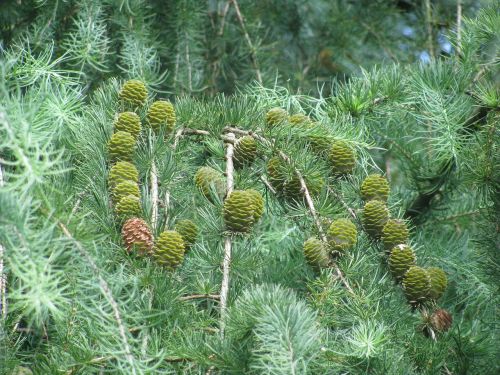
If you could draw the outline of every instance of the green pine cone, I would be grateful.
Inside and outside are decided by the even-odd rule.
[[[134,137],[130,133],[123,131],[118,131],[112,135],[108,143],[108,152],[111,160],[115,161],[116,160],[130,161],[131,160],[136,146],[136,142]]]
[[[177,231],[167,230],[160,234],[153,249],[153,256],[159,264],[169,269],[173,269],[182,263],[185,251],[185,244],[182,236]]]
[[[431,267],[426,270],[430,278],[431,287],[430,288],[430,298],[436,301],[443,295],[445,290],[447,286],[447,280],[446,273],[440,268],[435,267]]]
[[[216,194],[222,199],[225,193],[225,189],[223,177],[221,173],[210,167],[205,166],[199,168],[194,177],[195,184],[202,193],[207,199],[213,203],[213,198],[211,193],[212,185],[215,190]]]
[[[269,182],[278,193],[280,193],[283,191],[285,180],[285,165],[281,158],[277,156],[273,156],[275,157],[270,158],[267,164],[267,170]]]
[[[378,174],[373,174],[366,177],[363,182],[360,190],[362,199],[365,201],[373,200],[374,199],[382,201],[387,201],[389,194],[390,189],[389,184],[386,178]]]
[[[287,111],[281,108],[277,107],[273,108],[272,108],[267,112],[266,117],[266,123],[269,127],[273,127],[279,125],[283,123],[288,120],[288,115]]]
[[[382,232],[382,230],[389,218],[389,211],[385,203],[381,201],[375,200],[371,200],[365,204],[363,214],[363,225],[366,232],[371,236],[375,238],[379,238]]]
[[[175,229],[183,238],[186,250],[190,249],[195,242],[198,234],[198,228],[195,223],[188,219],[184,219],[177,222],[175,226]]]
[[[394,247],[391,252],[388,260],[390,272],[398,281],[402,280],[409,268],[416,265],[416,257],[414,252],[408,245],[401,244]]]
[[[147,118],[150,125],[155,132],[158,132],[162,126],[165,126],[167,133],[171,133],[174,129],[176,121],[175,109],[172,103],[168,101],[160,100],[154,102],[150,107],[147,114]]]
[[[300,201],[305,198],[301,188],[300,180],[295,173],[292,178],[284,182],[283,192],[286,198],[291,200]],[[319,195],[324,184],[324,180],[322,176],[318,173],[314,173],[309,176],[304,178],[306,185],[311,196]]]
[[[226,227],[229,231],[237,233],[246,233],[250,231],[255,220],[254,218],[255,213],[254,204],[255,197],[246,191],[240,190],[235,190],[225,199],[223,209],[223,214]]]
[[[415,305],[420,304],[426,301],[429,297],[431,285],[430,278],[426,270],[420,267],[416,266],[411,266],[408,270],[404,276],[402,284],[405,295],[408,300],[410,304]]]
[[[288,118],[289,123],[296,126],[305,126],[307,127],[312,125],[312,121],[309,116],[306,115],[301,113],[296,114],[292,115]]]
[[[124,112],[119,114],[117,120],[115,121],[114,128],[115,132],[123,131],[128,133],[132,135],[136,140],[141,130],[141,124],[139,116],[133,112]]]
[[[132,217],[139,217],[141,214],[141,206],[140,199],[133,195],[129,195],[120,199],[120,200],[115,207],[115,211],[118,217],[124,220],[128,219]]]
[[[351,248],[356,244],[357,240],[357,230],[355,224],[351,221],[347,219],[339,219],[332,222],[327,232],[329,244],[332,250],[340,252],[343,252]]]
[[[326,137],[321,136],[317,135],[308,135],[308,140],[310,144],[312,149],[315,153],[322,154],[329,152],[331,145],[331,141]]]
[[[126,103],[136,107],[142,106],[146,102],[147,96],[147,91],[146,87],[142,81],[136,80],[128,80],[123,86],[119,94],[119,98]]]
[[[127,180],[128,181],[123,181],[119,183],[114,187],[112,188],[111,193],[114,202],[118,202],[124,197],[130,195],[140,198],[140,194],[139,187],[137,183],[133,181]]]
[[[337,175],[347,174],[351,174],[356,164],[356,159],[355,154],[352,148],[346,142],[342,141],[334,141],[330,149],[329,156],[329,160],[332,168],[332,172]]]
[[[256,222],[262,217],[264,210],[264,201],[262,196],[261,193],[256,190],[252,189],[246,190],[246,191],[252,198],[253,202],[254,222]]]
[[[386,250],[389,251],[397,245],[402,244],[406,244],[408,240],[409,236],[409,232],[406,224],[403,220],[393,219],[389,219],[383,228],[381,238],[383,243]]]
[[[329,263],[328,251],[325,243],[318,239],[313,237],[304,242],[303,246],[303,250],[306,261],[313,267],[317,269],[327,267]]]
[[[255,159],[257,155],[257,144],[255,140],[252,136],[245,136],[238,139],[234,146],[234,164],[235,168],[242,168],[243,166],[252,164]]]
[[[108,184],[111,189],[119,183],[125,181],[132,181],[138,183],[138,172],[136,168],[132,163],[125,161],[119,161],[111,167],[108,178]]]

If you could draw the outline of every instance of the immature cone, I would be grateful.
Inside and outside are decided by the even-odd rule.
[[[271,184],[276,191],[281,193],[284,187],[285,180],[285,176],[284,172],[285,168],[284,162],[277,156],[273,156],[275,157],[270,158],[267,164],[267,171],[270,184]]]
[[[134,107],[138,107],[143,105],[147,98],[147,91],[146,87],[142,81],[136,80],[128,80],[123,86],[119,94],[119,98],[126,103]]]
[[[124,224],[122,228],[122,238],[126,248],[129,253],[135,248],[138,252],[139,255],[144,255],[148,254],[152,250],[153,244],[153,236],[146,222],[139,218],[129,218]]]
[[[186,251],[190,249],[195,242],[198,234],[198,228],[195,223],[188,219],[184,219],[177,222],[175,226],[175,230],[182,236],[185,245]]]
[[[291,200],[300,201],[304,198],[304,193],[301,185],[300,180],[296,173],[294,173],[292,178],[285,181],[283,191],[285,197]],[[320,193],[322,188],[324,184],[324,180],[322,176],[318,173],[314,173],[304,178],[306,185],[311,196],[314,196]]]
[[[123,181],[119,183],[114,187],[113,187],[111,192],[112,194],[113,200],[114,202],[118,202],[124,197],[130,195],[132,195],[138,198],[140,197],[140,193],[138,184],[135,182],[129,180],[127,181]]]
[[[407,243],[409,236],[409,232],[406,224],[403,220],[393,219],[389,219],[383,228],[381,238],[384,245],[385,249],[389,251],[397,245]]]
[[[342,141],[334,141],[330,149],[329,155],[329,159],[332,170],[333,173],[338,175],[345,174],[351,174],[355,166],[356,162],[355,154],[353,150],[346,142]]]
[[[443,309],[437,309],[430,317],[430,323],[432,327],[435,331],[442,332],[446,332],[451,327],[453,319],[451,314],[447,311]]]
[[[125,161],[119,161],[111,167],[108,178],[108,184],[110,188],[112,188],[121,182],[126,181],[138,182],[138,172],[136,168],[132,163]]]
[[[331,141],[326,137],[318,135],[308,135],[308,140],[311,146],[312,150],[316,153],[320,154],[324,154],[330,151]]]
[[[390,272],[398,281],[402,280],[406,273],[411,267],[416,265],[416,257],[414,251],[407,245],[402,244],[394,247],[391,252],[388,260]]]
[[[115,211],[118,217],[119,217],[123,220],[133,217],[140,216],[141,212],[141,207],[140,200],[137,196],[129,195],[122,198],[115,207]]]
[[[114,133],[108,143],[108,152],[111,160],[115,160],[130,161],[134,152],[136,144],[135,138],[129,133],[124,131],[119,131]]]
[[[138,136],[141,130],[141,124],[139,116],[133,112],[124,112],[119,114],[117,120],[115,121],[114,128],[115,132],[122,131],[127,132],[137,139]]]
[[[309,116],[306,115],[301,113],[296,114],[292,115],[291,115],[288,120],[290,124],[295,125],[303,125],[308,126],[312,124],[312,121]]]
[[[316,238],[311,238],[304,242],[303,249],[305,258],[309,264],[315,268],[323,268],[328,266],[329,261],[327,248],[326,244],[322,241]]]
[[[221,198],[225,195],[225,188],[221,173],[210,167],[203,167],[199,168],[195,175],[194,180],[196,185],[205,197],[213,203],[211,191],[212,185],[217,195]]]
[[[389,211],[385,203],[381,201],[375,200],[371,200],[365,204],[363,214],[363,225],[366,232],[371,236],[375,238],[380,237],[383,228],[387,222],[389,218]]]
[[[223,209],[223,214],[226,227],[229,231],[237,233],[246,233],[250,231],[255,220],[255,212],[254,204],[255,197],[250,194],[246,191],[240,190],[235,190],[225,199]]]
[[[235,168],[241,168],[245,165],[249,165],[253,163],[257,155],[257,144],[255,140],[252,136],[244,136],[237,140],[234,146],[234,164]]]
[[[365,201],[373,200],[374,199],[382,201],[387,201],[389,194],[390,189],[389,184],[386,178],[378,174],[373,174],[366,177],[363,182],[360,190],[362,199]]]
[[[256,222],[262,217],[264,210],[264,201],[262,196],[261,193],[256,190],[252,189],[246,190],[246,191],[252,199],[253,213],[254,218],[254,222]]]
[[[160,234],[153,249],[153,256],[158,263],[166,268],[173,269],[183,262],[185,250],[185,246],[183,238],[177,231],[167,230]]]
[[[284,122],[288,119],[288,115],[287,111],[281,108],[277,107],[276,107],[269,110],[266,115],[266,123],[269,127],[273,127],[280,124]]]
[[[429,297],[431,285],[429,276],[425,269],[417,266],[412,266],[406,273],[403,279],[403,288],[405,295],[409,302],[413,305],[417,305],[422,303],[426,301]]]
[[[426,270],[430,278],[430,282],[431,284],[429,297],[433,300],[438,300],[443,294],[447,286],[447,280],[446,273],[440,268],[435,267],[431,267]]]
[[[150,107],[147,114],[147,118],[149,123],[154,131],[158,132],[162,126],[165,126],[167,133],[171,133],[175,127],[176,119],[175,109],[172,103],[168,101],[161,100],[159,101],[155,101]]]
[[[333,221],[328,230],[327,233],[329,244],[332,250],[342,252],[351,248],[356,244],[357,238],[357,230],[355,225],[350,220],[346,219],[338,219]]]

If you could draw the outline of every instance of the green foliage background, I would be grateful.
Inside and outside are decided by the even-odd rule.
[[[120,0],[90,1],[35,0],[1,2],[0,7],[0,241],[7,284],[7,311],[0,324],[0,371],[9,374],[29,369],[36,374],[150,373],[359,374],[498,374],[498,329],[500,268],[498,262],[499,121],[500,117],[499,69],[500,3],[463,1],[460,33],[456,26],[456,2],[397,1],[164,1]],[[449,277],[448,289],[439,304],[453,315],[453,327],[433,340],[421,334],[421,315],[409,307],[400,288],[391,280],[382,250],[360,230],[357,246],[337,263],[354,290],[353,295],[339,282],[332,268],[316,272],[303,260],[302,243],[316,232],[306,204],[278,200],[262,182],[267,159],[277,150],[283,150],[305,177],[319,173],[328,181],[313,202],[321,217],[331,219],[348,217],[347,205],[359,217],[363,206],[358,189],[365,176],[375,171],[386,173],[391,183],[389,206],[392,216],[407,219],[411,225],[411,245],[416,249],[419,265],[443,267]],[[196,222],[202,234],[175,273],[163,270],[152,261],[127,255],[121,244],[120,228],[109,203],[107,144],[119,106],[118,91],[127,78],[143,79],[150,92],[149,104],[156,98],[168,98],[176,104],[177,126],[209,131],[209,136],[182,137],[174,151],[173,140],[144,131],[133,159],[140,172],[143,218],[151,218],[150,167],[155,161],[163,206],[156,235],[185,217]],[[235,238],[231,270],[228,318],[225,337],[220,337],[219,303],[211,299],[184,300],[183,296],[220,293],[224,227],[220,200],[212,204],[192,185],[193,175],[203,164],[225,171],[224,148],[220,136],[228,124],[276,139],[275,149],[261,148],[258,161],[234,175],[237,189],[253,188],[263,193],[266,201],[265,215],[249,236]],[[305,113],[321,124],[311,134],[351,142],[359,156],[355,172],[345,180],[330,176],[328,161],[309,150],[306,129],[266,129],[265,112],[277,105],[293,113]],[[444,35],[454,48],[446,53]],[[432,58],[420,62],[423,51]]]

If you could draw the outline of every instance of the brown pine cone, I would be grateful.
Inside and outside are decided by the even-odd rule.
[[[145,255],[151,252],[153,244],[153,237],[151,232],[146,222],[139,218],[134,217],[127,220],[124,224],[122,228],[122,235],[123,241],[128,252],[131,252],[135,247],[139,255]]]

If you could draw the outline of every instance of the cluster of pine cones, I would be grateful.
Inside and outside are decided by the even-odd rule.
[[[142,212],[138,170],[132,162],[136,145],[142,129],[141,120],[137,112],[146,105],[148,93],[146,87],[143,82],[136,80],[129,80],[123,86],[119,94],[120,104],[124,111],[118,114],[114,124],[114,133],[108,143],[108,151],[109,159],[112,164],[108,177],[108,184],[115,213],[122,226],[122,238],[127,251],[134,252],[142,256],[149,255],[161,265],[171,269],[182,263],[186,251],[195,243],[198,232],[197,226],[190,220],[181,220],[176,223],[175,230],[166,230],[160,234],[155,242],[151,229],[145,220],[141,218]],[[171,134],[174,129],[176,120],[175,109],[169,101],[159,100],[152,103],[147,110],[146,122],[155,134],[162,133],[166,135]]]

